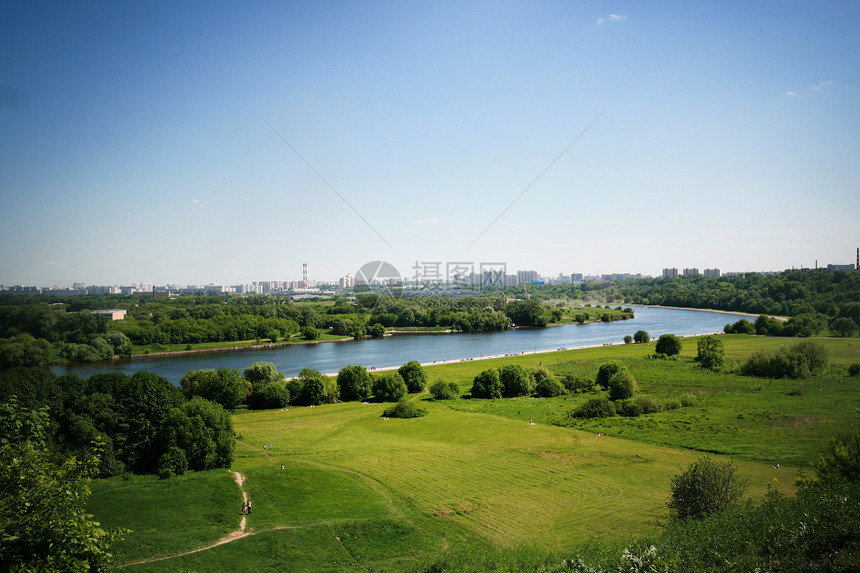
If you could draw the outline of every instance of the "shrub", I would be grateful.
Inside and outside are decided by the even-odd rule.
[[[434,399],[441,400],[456,399],[459,394],[459,386],[454,382],[446,382],[440,379],[435,382],[430,386],[429,390]]]
[[[398,372],[388,372],[377,377],[373,382],[372,389],[374,397],[378,400],[388,402],[396,402],[405,396],[407,392],[407,387],[401,376]]]
[[[339,394],[339,388],[336,382],[330,379],[323,374],[316,370],[305,368],[300,373],[298,377],[288,382],[286,386],[291,395],[291,403],[298,405],[315,405],[323,403],[335,403]]]
[[[860,372],[860,363],[852,363],[848,368],[848,372],[850,376],[857,376]]]
[[[385,327],[379,323],[375,323],[369,327],[367,331],[370,336],[374,338],[383,338],[385,335]]]
[[[699,401],[696,395],[690,392],[687,392],[680,395],[678,399],[682,407],[687,407],[695,405]]]
[[[320,330],[312,326],[303,326],[300,331],[301,336],[306,340],[311,341],[315,340],[319,338],[321,334]]]
[[[744,375],[772,378],[804,378],[823,371],[827,364],[826,351],[822,345],[813,341],[805,340],[796,344],[789,348],[784,347],[774,351],[760,350],[752,354],[743,365],[741,370]]]
[[[655,349],[656,354],[666,356],[673,356],[680,353],[682,346],[680,338],[673,334],[662,334],[658,340]]]
[[[517,364],[509,364],[503,366],[499,372],[499,376],[502,387],[502,395],[506,397],[529,396],[532,392],[532,381],[527,371],[521,366]]]
[[[388,408],[383,412],[382,416],[386,417],[401,418],[411,418],[420,417],[426,415],[427,413],[426,409],[418,405],[413,401],[408,401],[405,399],[401,399],[397,404]]]
[[[595,383],[599,386],[604,389],[608,388],[609,381],[613,375],[625,368],[620,362],[612,361],[601,365],[596,376]]]
[[[629,335],[625,335],[627,336],[624,336],[623,340],[625,344],[629,344],[633,343],[633,337]]]
[[[640,395],[633,400],[643,409],[643,414],[649,414],[653,413],[660,412],[663,408],[660,403],[656,401],[650,396]]]
[[[616,413],[620,416],[629,417],[637,417],[644,413],[643,408],[636,401],[629,399],[616,401],[615,404]]]
[[[421,364],[414,360],[406,363],[399,368],[398,372],[405,383],[409,393],[415,393],[423,391],[427,383],[427,375]]]
[[[631,374],[626,370],[621,370],[612,376],[609,382],[609,399],[614,401],[617,400],[624,400],[632,397],[635,393],[637,389],[637,385],[635,380]]]
[[[562,395],[566,393],[565,387],[561,382],[554,378],[546,378],[539,381],[535,386],[535,392],[538,396],[545,397],[553,397]]]
[[[599,388],[592,379],[586,377],[570,374],[565,376],[562,380],[563,385],[569,393],[583,393],[592,391],[595,388]]]
[[[285,382],[278,382],[265,385],[258,391],[254,392],[249,399],[249,404],[252,409],[273,409],[286,407],[290,401],[290,394]]]
[[[540,366],[534,369],[530,372],[530,376],[532,381],[535,385],[542,381],[542,380],[549,379],[553,377],[549,370],[544,366]]]
[[[158,475],[159,479],[166,479],[178,475],[182,475],[188,470],[188,460],[185,451],[175,446],[170,446],[159,459],[158,470]]]
[[[473,381],[473,385],[470,392],[472,397],[477,398],[501,398],[502,394],[502,387],[499,376],[498,370],[494,369],[487,369],[476,376]]]
[[[697,356],[695,360],[699,362],[703,368],[714,370],[719,370],[724,365],[724,348],[721,340],[714,336],[706,336],[699,339],[697,343]]]
[[[681,520],[689,518],[700,519],[723,510],[742,496],[747,486],[747,481],[738,478],[732,462],[715,462],[708,456],[704,456],[692,464],[682,473],[673,477],[671,481],[671,498],[668,505],[674,517]]]
[[[677,409],[681,407],[681,401],[675,398],[669,398],[671,399],[664,400],[662,406],[663,410],[672,410]]]
[[[599,418],[616,416],[615,406],[604,396],[590,398],[590,399],[576,409],[572,415],[578,418]]]
[[[639,343],[648,343],[650,340],[650,336],[647,332],[643,330],[639,330],[634,334],[633,338],[634,342]]]

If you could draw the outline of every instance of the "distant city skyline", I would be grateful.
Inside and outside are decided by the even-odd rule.
[[[721,268],[726,272],[761,271],[851,263],[860,240],[860,105],[860,2],[761,1],[750,4],[662,2],[657,5],[549,2],[380,2],[253,2],[213,6],[183,3],[19,2],[3,4],[0,30],[0,285],[133,284],[239,284],[249,280],[289,280],[308,261],[311,275],[333,281],[368,261],[387,260],[405,272],[416,261],[503,261],[512,269],[533,269],[542,274],[619,272],[658,276],[665,267]]]

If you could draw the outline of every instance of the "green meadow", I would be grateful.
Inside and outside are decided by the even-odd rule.
[[[669,480],[706,451],[717,459],[732,460],[749,485],[746,496],[761,500],[770,486],[791,495],[796,478],[826,451],[831,439],[855,431],[860,379],[847,376],[847,365],[860,360],[858,339],[816,339],[827,347],[831,366],[825,374],[802,381],[757,379],[730,373],[735,363],[759,349],[794,343],[795,339],[724,335],[729,374],[704,371],[695,364],[696,339],[685,339],[681,356],[672,360],[653,359],[654,344],[624,345],[427,367],[429,380],[455,381],[465,395],[478,372],[507,363],[547,367],[556,375],[574,374],[592,377],[606,360],[621,360],[639,382],[640,392],[662,402],[689,392],[695,397],[693,405],[632,418],[578,420],[568,414],[592,394],[575,394],[554,398],[433,401],[427,393],[410,396],[428,409],[427,417],[384,420],[385,404],[348,402],[309,408],[236,412],[237,454],[232,470],[244,475],[244,489],[254,504],[242,538],[207,548],[240,528],[242,492],[230,470],[202,472],[161,481],[149,475],[94,481],[90,509],[106,527],[122,526],[134,530],[113,547],[128,571],[408,571],[447,552],[537,551],[540,555],[572,556],[580,548],[621,547],[635,539],[654,534],[668,521]]]

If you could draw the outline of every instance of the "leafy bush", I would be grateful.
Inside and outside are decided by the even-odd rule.
[[[820,343],[804,340],[788,348],[783,347],[775,351],[760,350],[752,354],[742,366],[743,375],[772,378],[804,378],[821,372],[827,365],[826,351]]]
[[[571,393],[583,393],[592,391],[595,387],[595,382],[589,378],[581,376],[572,375],[572,374],[570,375],[566,375],[562,380],[562,382],[567,391]]]
[[[719,370],[724,365],[724,350],[722,341],[714,336],[706,336],[699,339],[697,343],[697,356],[695,360],[699,362],[703,368],[711,370]]]
[[[656,354],[666,356],[673,356],[679,354],[682,348],[682,344],[680,338],[673,334],[662,334],[659,338],[655,347]]]
[[[373,395],[378,400],[388,402],[396,402],[405,396],[407,392],[407,387],[401,376],[398,372],[387,372],[377,377],[373,382]]]
[[[634,400],[642,409],[644,414],[649,414],[659,412],[664,408],[659,402],[655,401],[652,397],[644,395],[639,395]]]
[[[733,323],[726,324],[724,328],[724,332],[728,334],[750,334],[755,332],[755,326],[746,319],[741,319],[736,322],[732,324]]]
[[[860,374],[860,363],[852,363],[848,368],[848,372],[850,376],[855,376],[859,374]]]
[[[546,366],[539,366],[531,371],[530,375],[532,383],[536,385],[543,380],[548,379],[553,377],[552,375]]]
[[[681,394],[678,399],[682,407],[687,407],[695,405],[698,401],[698,397],[694,394],[690,392],[686,392]]]
[[[609,381],[613,375],[625,368],[622,364],[616,361],[611,361],[601,365],[596,376],[595,383],[604,389],[608,389]]]
[[[535,384],[535,394],[542,397],[553,397],[562,395],[566,393],[566,388],[560,381],[555,378],[544,378]]]
[[[472,397],[477,398],[501,398],[502,394],[502,387],[498,370],[494,369],[487,369],[476,376],[473,381],[473,385],[470,392]]]
[[[676,519],[700,519],[723,510],[731,504],[739,500],[747,487],[747,481],[736,476],[737,469],[732,462],[716,462],[708,456],[704,456],[692,464],[682,473],[673,477],[671,481],[671,498],[667,505]]]
[[[614,401],[627,399],[632,397],[635,393],[638,387],[636,382],[632,375],[625,369],[620,371],[613,375],[609,381],[609,399]]]
[[[340,399],[345,401],[364,400],[368,398],[371,394],[372,388],[372,380],[370,375],[364,367],[360,365],[350,365],[343,368],[338,372],[337,379],[337,384],[339,388]]]
[[[261,390],[253,393],[249,400],[249,406],[253,409],[273,409],[286,407],[290,401],[290,394],[285,382],[278,382],[264,385]]]
[[[435,382],[430,386],[429,390],[434,399],[441,400],[456,399],[459,394],[459,386],[454,382],[446,382],[440,379]]]
[[[532,392],[532,381],[527,371],[520,364],[507,364],[500,369],[499,378],[502,385],[502,395],[506,397],[529,396]]]
[[[159,459],[158,468],[158,475],[159,479],[166,479],[178,475],[182,475],[188,470],[188,460],[185,451],[175,446],[170,446]]]
[[[310,341],[317,340],[321,334],[320,330],[312,326],[303,326],[300,331],[301,336],[306,340]]]
[[[643,414],[644,412],[643,408],[638,403],[631,399],[627,399],[625,400],[619,400],[615,402],[615,408],[616,412],[619,416],[630,417],[637,417]]]
[[[405,383],[409,393],[415,393],[423,391],[427,383],[427,375],[421,364],[414,360],[406,363],[399,368],[398,372]]]
[[[607,397],[603,396],[591,398],[576,409],[572,414],[576,418],[599,418],[615,416],[616,412],[613,403],[609,401]]]
[[[650,340],[650,336],[647,331],[639,330],[634,334],[633,338],[634,342],[639,343],[648,343]]]
[[[625,335],[623,338],[623,340],[625,344],[629,344],[633,343],[633,337],[629,335]]]
[[[386,409],[382,414],[384,417],[403,418],[411,418],[420,417],[426,415],[427,413],[426,409],[418,405],[413,401],[408,401],[405,399],[401,399],[397,404]]]
[[[672,410],[681,408],[681,403],[679,399],[674,398],[670,398],[663,401],[662,406],[663,410]]]

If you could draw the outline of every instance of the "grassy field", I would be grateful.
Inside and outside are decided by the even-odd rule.
[[[860,380],[846,376],[847,364],[860,360],[858,339],[823,340],[833,365],[827,374],[804,382],[764,380],[703,371],[694,364],[695,340],[685,338],[683,355],[675,361],[649,358],[654,345],[627,345],[428,367],[429,378],[456,381],[465,394],[479,371],[513,361],[529,368],[544,364],[557,374],[593,375],[606,359],[622,360],[640,383],[640,391],[661,400],[688,391],[699,397],[694,406],[637,417],[580,422],[567,414],[590,395],[574,395],[551,399],[467,400],[435,402],[426,394],[412,396],[429,410],[426,418],[383,420],[384,404],[342,403],[311,408],[237,412],[233,418],[238,437],[235,469],[246,477],[244,488],[254,503],[254,512],[247,520],[247,536],[214,548],[159,561],[127,566],[129,571],[337,571],[348,570],[403,571],[444,551],[477,551],[529,547],[560,556],[585,543],[621,544],[656,531],[668,518],[669,479],[706,451],[733,461],[750,484],[747,496],[761,499],[769,485],[791,494],[795,477],[825,450],[831,437],[854,430]],[[94,482],[91,510],[107,526],[124,526],[135,531],[115,547],[123,563],[173,556],[211,544],[239,528],[242,493],[229,470],[220,470],[160,481],[148,476]],[[728,357],[737,360],[762,347],[774,348],[794,340],[723,335]]]

